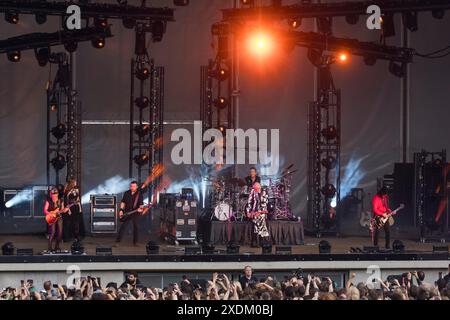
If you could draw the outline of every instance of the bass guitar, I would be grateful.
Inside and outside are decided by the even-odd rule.
[[[127,218],[134,214],[138,213],[138,212],[140,208],[124,213],[120,218],[120,222],[124,222]],[[143,215],[147,214],[152,205],[150,204],[146,205],[144,205],[142,209],[144,210],[139,214]]]
[[[74,203],[70,205],[61,210],[57,209],[48,213],[45,217],[45,219],[48,225],[50,225],[50,226],[57,222],[61,217],[61,214],[66,213],[67,213],[72,206],[77,205],[77,203]]]

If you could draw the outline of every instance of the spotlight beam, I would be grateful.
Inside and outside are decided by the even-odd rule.
[[[0,3],[0,12],[14,11],[20,14],[45,14],[51,16],[66,16],[67,7],[71,4],[75,4],[79,6],[82,13],[83,17],[100,17],[108,19],[116,19],[133,18],[131,19],[150,21],[154,20],[163,21],[175,21],[174,16],[174,9],[165,7],[164,8],[135,6],[131,5],[108,4],[102,3],[86,3],[76,2],[78,3],[49,1],[42,2],[36,1],[10,0],[2,0]]]
[[[308,18],[329,17],[334,17],[354,15],[367,15],[366,10],[371,5],[378,5],[381,9],[382,13],[399,13],[409,11],[419,12],[422,11],[445,10],[450,9],[450,0],[402,0],[404,1],[393,0],[387,1],[380,0],[376,1],[348,2],[313,4],[298,4],[278,7],[268,6],[248,8],[242,8],[226,9],[222,10],[223,22],[229,22],[239,20],[248,20],[275,19],[281,20],[288,19]]]
[[[113,36],[109,27],[105,29],[96,27],[88,27],[80,30],[68,31],[62,31],[51,33],[33,33],[10,38],[4,40],[0,40],[0,53],[4,53],[12,51],[21,51],[31,49],[61,45],[73,42],[77,42],[90,41],[97,38],[109,38]]]

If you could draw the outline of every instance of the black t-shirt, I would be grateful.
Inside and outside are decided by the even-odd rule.
[[[125,212],[133,211],[143,205],[143,196],[140,188],[132,195],[131,191],[129,190],[125,192],[121,201],[121,202],[125,203]],[[136,201],[136,197],[140,197],[137,199]]]
[[[255,181],[252,181],[252,180],[251,176],[247,176],[245,179],[246,184],[249,188],[254,187],[252,186],[256,183],[261,183],[261,178],[258,176],[255,177]]]
[[[251,276],[250,279],[248,278],[244,275],[242,275],[239,280],[239,281],[241,285],[243,290],[248,286],[252,284],[256,284],[257,282],[257,280],[255,276]]]

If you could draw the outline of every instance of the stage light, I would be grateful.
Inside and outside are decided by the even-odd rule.
[[[248,45],[250,50],[253,54],[258,56],[260,57],[264,57],[268,55],[272,52],[273,47],[273,43],[272,39],[269,34],[267,34],[263,32],[257,32],[257,33],[250,35],[249,39],[248,40]]]
[[[405,247],[402,241],[398,240],[395,240],[392,245],[393,252],[396,253],[403,253],[405,251]]]
[[[301,22],[302,22],[300,18],[296,18],[292,19],[289,19],[288,22],[289,27],[293,28],[291,29],[296,29],[300,27],[301,26]]]
[[[326,128],[322,130],[322,134],[324,138],[328,140],[332,140],[337,138],[337,130],[335,126],[331,125]]]
[[[389,66],[389,71],[395,76],[401,78],[405,76],[406,68],[407,67],[403,64],[398,64],[392,61],[390,61]]]
[[[136,20],[132,18],[124,18],[122,21],[123,26],[128,29],[132,29],[135,28],[136,24]]]
[[[410,31],[414,32],[418,30],[418,21],[417,12],[414,12],[410,11],[402,14],[403,23]]]
[[[364,63],[368,66],[372,66],[376,64],[377,60],[375,57],[371,56],[364,56],[363,61],[364,59]]]
[[[327,184],[322,188],[321,192],[322,190],[323,195],[327,197],[328,198],[332,198],[334,197],[336,193],[336,189],[333,184]]]
[[[147,80],[150,74],[150,70],[146,67],[138,67],[136,71],[136,78],[137,78],[142,81]]]
[[[440,158],[436,158],[435,160],[434,158],[433,165],[437,167],[441,167],[443,163],[442,159]]]
[[[321,254],[330,254],[331,252],[331,245],[328,241],[324,240],[321,240],[323,241],[320,241],[318,246],[320,255]]]
[[[322,159],[321,163],[326,169],[330,170],[335,168],[337,163],[336,158],[335,158],[332,156],[327,156],[326,158]]]
[[[215,246],[213,244],[209,243],[205,244],[203,244],[202,247],[202,253],[205,254],[214,254]]]
[[[47,20],[47,15],[44,13],[36,13],[35,15],[35,19],[36,23],[40,25],[44,24]]]
[[[262,250],[262,254],[271,254],[272,252],[272,244],[270,242],[266,241],[264,241],[261,245]]]
[[[56,139],[59,140],[63,138],[65,136],[66,132],[66,126],[62,123],[59,124],[51,129],[51,132]]]
[[[241,4],[245,6],[253,6],[254,4],[254,0],[240,0]]]
[[[395,36],[395,29],[394,18],[393,14],[385,14],[381,19],[383,34],[383,35],[385,38]]]
[[[12,11],[8,11],[6,12],[4,17],[6,22],[10,23],[11,24],[17,24],[19,21],[19,16],[17,12]]]
[[[64,47],[67,52],[71,53],[76,51],[78,46],[77,42],[71,41],[72,42],[68,42],[64,44]]]
[[[94,20],[94,24],[96,27],[106,29],[108,27],[108,23],[106,18],[100,17],[95,17]]]
[[[9,61],[14,62],[19,62],[21,58],[21,54],[20,51],[9,51],[11,52],[7,52],[7,57]]]
[[[163,21],[156,21],[152,23],[152,38],[153,42],[161,42],[163,38],[163,36],[165,32],[165,25]]]
[[[91,40],[92,45],[94,48],[101,49],[105,47],[105,39],[101,37],[96,39]]]
[[[225,127],[227,126],[221,125],[218,127],[219,131],[223,134],[226,133],[227,128]]]
[[[434,9],[436,10],[432,10],[432,15],[435,19],[439,19],[439,20],[444,18],[445,14],[445,11],[441,9]]]
[[[76,240],[72,243],[71,248],[71,254],[74,255],[83,255],[85,252],[84,248],[80,240]]]
[[[7,242],[3,244],[1,248],[2,250],[2,255],[6,256],[7,255],[14,255],[14,252],[15,248],[12,242]]]
[[[348,24],[353,25],[357,24],[359,20],[359,15],[349,15],[345,16],[345,19]]]
[[[136,155],[134,158],[135,163],[139,166],[143,166],[147,164],[148,164],[149,160],[149,156],[146,154],[142,154],[140,155]]]
[[[346,63],[348,61],[349,57],[348,53],[346,52],[343,52],[339,53],[338,57],[338,61],[342,63]]]
[[[147,255],[159,254],[159,252],[160,248],[158,244],[152,241],[149,241],[146,246],[146,249]]]
[[[378,253],[379,251],[379,246],[363,246],[363,250],[361,250],[365,253]]]
[[[177,6],[188,6],[189,4],[189,0],[174,0],[174,5]]]
[[[239,252],[240,246],[234,242],[229,242],[226,249],[226,253],[229,254],[239,254]]]
[[[220,81],[224,81],[228,79],[229,75],[229,73],[227,69],[223,67],[219,66],[217,66],[217,68],[211,72],[210,76],[211,76],[215,78]]]
[[[135,99],[135,103],[138,108],[143,109],[147,108],[149,105],[149,98],[144,96],[140,97]]]
[[[141,138],[142,138],[149,134],[150,132],[150,128],[151,128],[149,124],[141,124],[143,125],[139,125],[135,126],[134,130],[137,135]]]
[[[330,203],[330,207],[332,208],[336,208],[337,206],[337,198],[336,196],[334,197],[333,198]]]
[[[64,156],[59,154],[56,157],[51,160],[51,163],[54,168],[54,169],[58,171],[63,169],[64,168],[66,164],[66,160]]]
[[[224,97],[220,97],[216,99],[215,98],[214,103],[215,107],[222,110],[223,109],[227,108],[229,103],[228,104],[228,99]]]
[[[39,48],[41,49],[36,49],[34,50],[36,58],[38,62],[39,66],[43,67],[46,66],[49,61],[50,53],[50,49],[48,48]]]
[[[50,100],[50,111],[55,112],[58,110],[58,106],[57,101],[55,97],[56,96],[52,96]]]
[[[309,60],[314,66],[319,67],[322,65],[322,51],[316,50],[318,49],[313,49],[309,48],[307,52],[307,56]]]

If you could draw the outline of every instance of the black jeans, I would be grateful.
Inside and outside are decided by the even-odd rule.
[[[390,228],[389,221],[388,221],[384,224],[383,228],[385,233],[385,246],[386,248],[390,248]],[[375,227],[374,234],[374,246],[377,246],[378,244],[379,235],[380,229]]]
[[[116,242],[121,242],[124,232],[131,221],[133,224],[133,243],[137,245],[138,239],[138,221],[139,215],[135,214],[127,217],[120,226],[117,238],[116,237]]]
[[[62,219],[58,219],[57,222],[53,223],[53,224],[48,226],[48,231],[49,235],[48,242],[48,250],[50,251],[55,250],[59,250],[60,248],[59,246],[62,239],[63,226],[63,222]],[[53,241],[55,241],[55,246],[53,250],[53,248],[52,243],[53,245]]]

